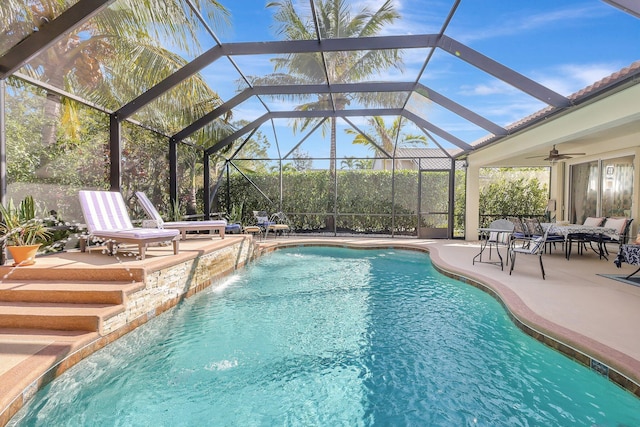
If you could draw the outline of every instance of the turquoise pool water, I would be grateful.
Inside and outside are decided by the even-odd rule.
[[[275,251],[219,285],[195,296],[73,367],[41,392],[12,420],[12,426],[469,426],[640,426],[640,400],[597,374],[537,342],[516,328],[498,302],[480,290],[436,273],[425,253],[391,250],[361,251],[337,248],[300,248]]]

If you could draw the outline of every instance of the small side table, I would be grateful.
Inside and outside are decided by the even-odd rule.
[[[485,263],[499,265],[503,271],[503,259],[499,250],[501,235],[507,235],[513,232],[513,229],[482,228],[478,229],[480,236],[480,252],[473,257],[472,264],[479,263]],[[498,255],[499,261],[491,261],[491,244],[495,242],[497,255]],[[489,261],[482,261],[482,254],[489,245]],[[503,243],[507,248],[507,257],[508,255],[508,251],[509,243]],[[491,239],[493,233],[495,237],[495,241]],[[508,263],[508,256],[507,261]]]

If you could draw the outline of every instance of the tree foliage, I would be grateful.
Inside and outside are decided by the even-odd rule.
[[[504,177],[492,182],[483,188],[480,195],[480,203],[479,210],[481,218],[486,217],[524,216],[533,216],[542,215],[546,206],[548,198],[548,188],[546,184],[541,184],[537,178],[520,178],[513,180],[509,180]]]
[[[219,206],[244,205],[243,224],[253,223],[252,210],[284,211],[291,220],[294,228],[298,232],[326,230],[325,217],[334,213],[338,214],[336,225],[338,230],[359,233],[398,233],[415,234],[417,225],[418,172],[410,170],[390,171],[356,170],[341,170],[337,172],[337,207],[331,199],[332,180],[329,170],[307,170],[303,172],[292,171],[283,173],[282,189],[282,202],[280,206],[280,175],[276,172],[249,174],[251,183],[238,173],[230,176],[229,187],[224,183],[216,195]],[[437,174],[423,174],[423,188],[429,189],[423,192],[423,208],[433,211],[448,209],[448,181]],[[395,187],[395,196],[391,191]],[[391,222],[395,214],[395,222]]]
[[[106,8],[70,31],[26,64],[23,73],[50,86],[76,94],[102,107],[115,110],[185,65],[188,61],[174,51],[190,57],[201,52],[198,35],[200,26],[191,9],[178,0],[121,0],[116,7]],[[8,90],[7,141],[9,183],[41,183],[70,186],[66,191],[77,194],[77,187],[104,188],[109,181],[108,116],[61,96],[58,92],[35,89],[17,79],[10,79],[15,90]],[[154,101],[152,107],[143,108],[136,113],[136,120],[171,135],[223,102],[198,73]],[[159,180],[166,188],[166,165],[167,141],[158,141],[158,135],[143,129],[123,129],[123,187],[124,193],[147,180]],[[20,40],[66,11],[73,2],[66,0],[32,0],[26,9],[24,0],[3,0],[0,4],[0,21],[13,24],[0,30],[0,41]],[[202,171],[202,156],[183,150],[180,160],[184,176],[178,177],[179,181],[186,184],[183,192],[191,209],[195,206],[196,185],[204,185],[195,176]],[[233,130],[226,117],[191,136],[189,143],[201,146],[229,135]],[[194,0],[192,4],[220,30],[227,23],[228,13],[217,0]],[[164,168],[155,167],[164,161]],[[152,166],[141,170],[139,166]]]
[[[375,10],[365,4],[357,13],[352,13],[352,5],[344,0],[320,0],[315,2],[315,17],[310,8],[304,8],[292,0],[267,2],[267,8],[273,8],[276,32],[285,40],[309,40],[376,36],[399,19],[400,15],[391,0],[387,0]],[[273,60],[275,73],[252,80],[254,85],[289,84],[307,84],[327,82],[334,84],[366,80],[392,67],[400,68],[402,64],[401,50],[393,49],[332,52],[328,55],[315,52],[295,53],[275,57]],[[345,110],[352,102],[368,106],[383,105],[397,95],[386,93],[333,93],[335,94],[297,95],[290,96],[302,103],[295,108],[301,111],[328,110]],[[330,126],[330,174],[333,179],[336,173],[336,118],[332,117],[324,123]],[[294,121],[293,126],[294,131],[307,128],[324,119],[308,118]],[[327,217],[327,225],[330,226],[331,217]]]
[[[425,135],[418,135],[406,133],[404,129],[408,121],[400,117],[395,118],[390,126],[387,127],[383,117],[375,116],[366,120],[370,128],[368,134],[363,134],[353,129],[346,129],[345,132],[349,135],[354,135],[353,143],[365,145],[377,154],[381,147],[384,151],[383,155],[393,155],[395,147],[408,146],[427,147],[428,141]]]

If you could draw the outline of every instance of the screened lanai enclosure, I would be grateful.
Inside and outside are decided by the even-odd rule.
[[[77,193],[83,188],[120,190],[141,219],[133,194],[143,190],[167,218],[221,216],[250,225],[254,211],[284,212],[295,232],[373,234],[425,237],[464,237],[467,157],[474,152],[540,123],[521,119],[545,110],[539,120],[571,108],[577,101],[568,95],[610,74],[610,67],[590,71],[588,78],[565,70],[556,61],[568,52],[590,58],[597,46],[608,46],[597,54],[616,56],[616,70],[638,59],[638,51],[625,52],[631,27],[636,33],[640,8],[634,0],[610,0],[507,2],[501,0],[395,1],[303,0],[257,1],[171,0],[2,0],[0,6],[0,194],[4,203],[32,194],[40,207],[66,222],[82,222]],[[584,47],[575,40],[591,40],[600,16],[618,15],[615,26],[598,25],[598,41]],[[536,30],[545,19],[555,21],[555,28],[544,39]],[[568,35],[562,21],[570,20]]]

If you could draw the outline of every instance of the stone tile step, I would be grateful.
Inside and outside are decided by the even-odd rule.
[[[39,258],[34,266],[22,267],[0,266],[0,278],[2,281],[11,280],[17,281],[22,280],[32,280],[79,281],[144,281],[145,269],[140,266],[133,266],[117,263],[115,265],[95,266],[88,265],[82,266],[58,266],[52,269],[51,265],[53,261],[43,257],[41,261]],[[105,255],[104,258],[112,258]]]
[[[0,328],[13,328],[80,331],[90,331],[101,332],[104,321],[124,311],[125,307],[121,305],[105,304],[63,304],[16,302],[0,302]]]
[[[29,280],[31,281],[0,281],[0,301],[11,302],[73,303],[88,304],[123,304],[126,300],[127,296],[144,288],[144,284],[140,282],[74,282]]]

